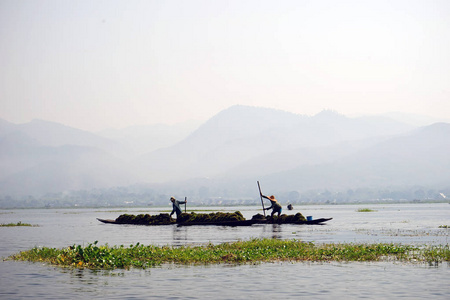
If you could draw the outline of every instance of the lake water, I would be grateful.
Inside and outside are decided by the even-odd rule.
[[[182,266],[166,265],[145,270],[125,270],[101,271],[64,269],[36,263],[0,261],[0,299],[40,298],[45,299],[150,299],[154,298],[175,299],[247,299],[251,297],[258,299],[313,297],[317,299],[345,298],[350,299],[394,299],[398,298],[415,299],[430,297],[434,299],[450,299],[450,267],[448,263],[436,265],[389,262],[359,263],[317,263],[290,262],[244,265]],[[35,227],[0,227],[0,257],[4,257],[35,246],[64,247],[75,244],[86,245],[95,241],[102,244],[127,246],[131,244],[177,245],[212,243],[218,243],[255,238],[295,239],[314,243],[376,243],[381,242],[417,245],[448,245],[450,229],[439,228],[440,225],[450,225],[450,204],[346,205],[297,206],[291,213],[299,212],[315,218],[330,217],[334,219],[321,226],[291,225],[256,225],[249,227],[194,226],[190,227],[114,225],[99,223],[96,218],[114,218],[124,213],[138,214],[143,213],[158,214],[171,208],[77,209],[60,209],[0,210],[0,223],[15,223],[19,221],[39,226]],[[208,210],[241,211],[247,219],[261,211],[258,207],[208,207]],[[370,208],[374,212],[357,212],[361,208]]]

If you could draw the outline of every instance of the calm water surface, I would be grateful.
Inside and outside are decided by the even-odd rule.
[[[450,299],[450,265],[407,264],[390,262],[370,263],[275,263],[235,266],[226,265],[212,266],[176,266],[170,265],[144,270],[131,270],[99,271],[62,269],[36,263],[0,261],[0,299],[40,298],[45,299],[109,298],[114,299],[149,299],[153,298],[180,299],[247,299],[252,296],[258,299],[312,297],[316,299],[329,299],[337,297],[378,299],[397,298],[418,299],[426,296],[435,299]],[[170,208],[128,209],[57,209],[29,210],[0,210],[0,223],[22,222],[34,224],[39,227],[0,227],[0,257],[4,257],[35,246],[64,247],[75,244],[87,244],[96,241],[100,244],[119,245],[135,244],[176,245],[215,243],[265,237],[283,239],[295,239],[320,243],[337,243],[344,242],[367,243],[388,242],[417,245],[445,245],[449,243],[449,229],[439,228],[440,225],[450,225],[450,204],[365,205],[297,206],[293,213],[299,211],[314,218],[333,217],[331,221],[322,226],[272,225],[258,225],[234,228],[213,226],[199,227],[113,225],[99,223],[96,218],[114,218],[124,213],[144,213],[157,214]],[[247,219],[259,212],[258,207],[214,208],[229,211],[240,210]],[[371,208],[374,212],[356,212],[360,208]]]

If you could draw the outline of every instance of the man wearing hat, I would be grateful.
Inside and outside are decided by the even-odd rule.
[[[170,218],[174,213],[175,212],[177,216],[178,217],[182,212],[180,206],[180,204],[184,204],[187,203],[187,199],[186,201],[179,201],[177,200],[173,197],[171,197],[170,200],[172,203],[173,209],[171,213],[170,214]]]
[[[264,209],[267,210],[272,209],[272,211],[271,216],[273,220],[273,215],[276,213],[278,213],[278,217],[279,217],[282,211],[282,207],[277,201],[273,195],[272,195],[269,197],[268,197],[264,195],[260,195],[263,197],[271,201],[271,206]]]

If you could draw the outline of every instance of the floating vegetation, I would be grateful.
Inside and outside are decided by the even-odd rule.
[[[272,221],[271,217],[267,216],[266,217],[260,214],[254,215],[251,220],[266,220],[274,222],[272,223],[277,223],[284,224],[282,223],[296,224],[300,224],[306,221],[306,219],[301,213],[297,213],[294,215],[289,215],[283,214],[278,217],[279,216],[274,216]]]
[[[194,212],[188,213],[184,213],[180,214],[176,220],[170,217],[169,213],[162,213],[158,215],[154,215],[144,214],[134,215],[124,214],[119,216],[115,221],[119,224],[151,225],[168,225],[178,223],[197,223],[218,222],[241,221],[245,219],[239,211],[233,212],[235,213],[218,212],[206,214],[198,214]]]
[[[0,227],[18,227],[22,226],[27,227],[35,227],[38,225],[27,224],[29,223],[23,223],[20,221],[16,223],[0,224]]]
[[[137,215],[123,214],[119,216],[116,220],[117,223],[121,224],[125,224],[148,225],[167,225],[176,223],[174,219],[172,219],[168,213],[162,213],[158,215],[141,214]]]
[[[212,212],[221,211],[225,211],[228,209],[220,209],[216,208],[212,209],[197,209],[193,208],[195,209],[190,208],[189,210],[192,212]]]
[[[128,210],[118,209],[120,210],[98,210],[94,212],[128,212]]]
[[[450,228],[450,226],[448,225],[440,225],[439,228],[443,228],[447,229]]]
[[[42,247],[37,247],[8,257],[9,260],[43,262],[63,267],[98,269],[111,269],[146,268],[166,264],[179,264],[183,265],[232,263],[236,264],[284,261],[310,261],[314,262],[325,261],[370,261],[391,260],[421,262],[438,263],[445,261],[450,261],[450,250],[448,245],[422,248],[405,245],[389,244],[331,244],[317,245],[296,240],[254,239],[247,241],[241,241],[216,245],[210,244],[199,246],[187,246],[179,247],[144,245],[138,243],[129,247],[119,246],[98,246],[97,241],[87,246],[75,245],[61,249]]]
[[[409,229],[393,229],[385,228],[380,230],[360,229],[355,229],[354,232],[361,234],[374,236],[378,236],[383,235],[383,236],[408,237],[413,237],[415,238],[436,236],[434,237],[443,236],[447,236],[448,232],[441,230],[436,230],[419,229],[415,230]]]
[[[361,208],[356,211],[358,212],[375,212],[378,210],[375,210],[367,208]]]
[[[221,222],[244,221],[245,219],[239,210],[233,213],[227,212],[215,212],[207,214],[198,214],[194,212],[189,213],[183,213],[178,217],[177,222],[182,223],[200,223]]]
[[[306,220],[304,216],[300,213],[293,215],[288,215],[284,214],[279,217],[275,216],[273,218],[259,214],[253,216],[250,222],[245,219],[240,211],[233,212],[215,212],[207,214],[195,213],[196,212],[186,213],[181,213],[175,221],[168,213],[162,213],[158,215],[141,214],[137,215],[125,214],[121,215],[114,220],[105,220],[99,219],[100,221],[109,223],[122,224],[145,225],[168,225],[172,224],[187,225],[197,225],[202,224],[206,225],[237,224],[243,224],[250,225],[254,223],[277,223],[281,224],[285,223],[294,224],[303,224]],[[330,219],[322,220],[318,219],[318,223],[326,221]]]
[[[306,221],[306,218],[300,213],[298,213],[294,215],[288,215],[284,214],[280,215],[280,216],[276,221],[280,223],[300,223]]]

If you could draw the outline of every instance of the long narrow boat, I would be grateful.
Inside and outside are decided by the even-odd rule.
[[[286,222],[280,223],[276,222],[271,222],[270,220],[258,219],[247,220],[231,221],[204,222],[184,222],[180,223],[158,224],[154,224],[150,225],[148,224],[128,223],[118,222],[115,220],[109,219],[105,219],[97,218],[97,220],[103,223],[109,224],[130,225],[134,225],[157,226],[166,225],[189,226],[230,226],[234,227],[239,226],[250,226],[256,224],[283,224],[306,225],[322,225],[326,222],[333,219],[331,218],[321,218],[313,220],[300,221],[292,222]]]
[[[177,223],[178,226],[202,226],[206,225],[227,226],[250,226],[256,224],[282,224],[305,225],[322,225],[333,218],[321,218],[314,220],[309,220],[297,222],[287,222],[279,223],[275,221],[271,222],[270,220],[253,220],[233,221],[211,222],[197,222],[181,223]]]

